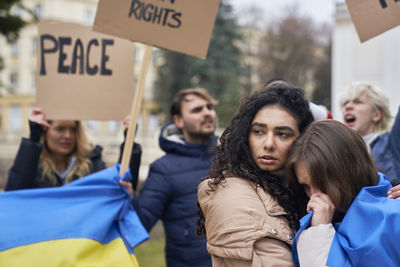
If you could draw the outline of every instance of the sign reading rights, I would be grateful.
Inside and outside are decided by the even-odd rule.
[[[182,12],[177,11],[173,9],[166,8],[159,6],[139,1],[140,0],[132,0],[130,8],[128,18],[134,18],[140,21],[140,20],[154,24],[165,26],[173,28],[179,28],[182,24],[181,18],[182,16]],[[170,0],[171,4],[175,4],[175,0]]]
[[[90,27],[65,23],[40,23],[39,27],[37,71],[37,106],[43,109],[49,119],[104,120],[121,120],[129,113],[134,91],[134,63],[135,51],[134,44],[129,41],[98,33],[92,32]]]
[[[201,58],[206,58],[208,48],[212,33],[213,27],[219,6],[221,0],[120,0],[116,1],[112,0],[100,0],[98,6],[95,20],[93,30],[131,40],[179,52]]]
[[[368,40],[396,26],[400,25],[400,0],[346,0],[347,6],[361,42]]]

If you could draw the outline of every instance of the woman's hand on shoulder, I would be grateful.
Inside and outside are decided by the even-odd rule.
[[[387,197],[390,199],[400,199],[400,184],[390,189],[387,193]]]
[[[307,212],[314,211],[311,224],[312,226],[316,226],[320,224],[328,224],[332,222],[332,219],[335,211],[335,207],[329,196],[320,192],[311,195],[310,199],[307,206]]]
[[[38,108],[34,108],[32,111],[31,116],[30,114],[29,120],[36,123],[41,125],[43,129],[44,130],[45,130],[50,127],[49,123],[46,120],[45,114],[42,109]]]

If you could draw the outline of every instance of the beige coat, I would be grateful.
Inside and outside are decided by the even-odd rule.
[[[205,224],[207,235],[207,250],[211,254],[214,267],[224,266],[235,267],[269,267],[276,266],[278,267],[295,266],[292,259],[290,246],[294,235],[291,231],[286,219],[281,216],[286,214],[282,207],[278,205],[276,201],[260,187],[256,187],[253,183],[241,178],[227,178],[225,182],[220,184],[217,188],[215,192],[209,192],[208,180],[203,181],[199,186],[198,197],[200,205],[205,217]]]

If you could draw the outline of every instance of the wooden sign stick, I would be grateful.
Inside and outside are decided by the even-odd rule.
[[[146,76],[151,56],[152,46],[146,45],[145,47],[145,51],[143,59],[141,66],[141,71],[137,88],[134,94],[134,97],[130,115],[130,119],[122,157],[119,175],[121,178],[128,168],[131,157],[132,149],[134,141],[134,138],[136,130],[136,126],[141,106],[143,96],[144,86]]]

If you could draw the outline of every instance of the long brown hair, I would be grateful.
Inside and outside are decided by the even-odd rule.
[[[89,142],[85,132],[84,127],[81,121],[76,121],[76,144],[74,149],[70,156],[76,156],[76,162],[74,166],[70,172],[66,177],[66,183],[68,183],[75,179],[80,178],[89,174],[90,172],[90,166],[91,162],[88,158],[90,152],[93,146]],[[40,156],[40,166],[42,173],[41,179],[48,178],[54,186],[58,181],[55,174],[57,169],[51,155],[51,152],[48,147],[45,140],[45,132],[41,138],[41,143],[44,144],[42,152]],[[49,121],[50,125],[53,121]]]
[[[311,178],[312,184],[330,197],[337,210],[345,213],[358,193],[364,187],[378,184],[378,175],[374,163],[369,154],[365,143],[361,136],[356,132],[342,123],[334,120],[322,120],[313,122],[299,138],[295,142],[290,150],[286,167],[286,176],[294,188],[301,188],[296,179],[295,167],[298,162],[302,162],[308,171]]]

